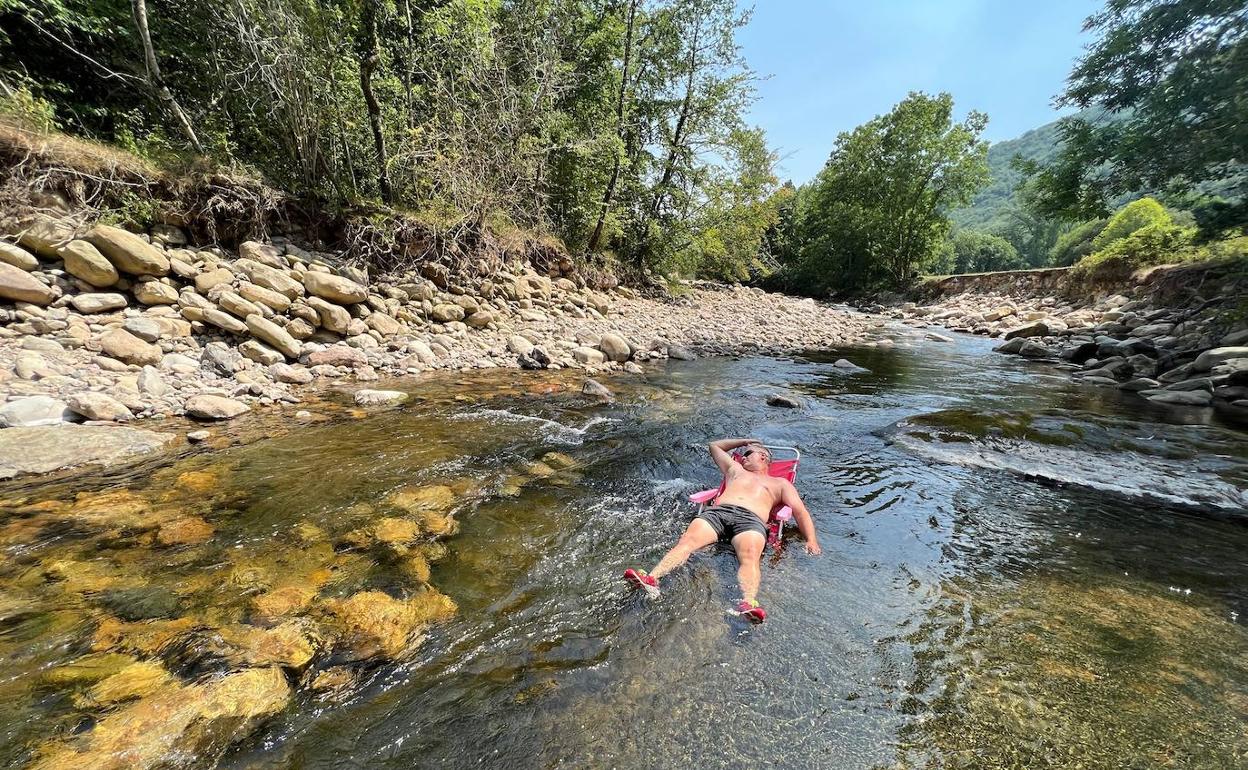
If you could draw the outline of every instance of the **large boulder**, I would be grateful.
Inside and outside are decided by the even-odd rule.
[[[374,312],[365,319],[367,326],[384,336],[391,336],[401,333],[403,329],[402,325],[396,320],[387,314],[379,312]]]
[[[226,268],[222,267],[213,270],[204,272],[195,276],[194,281],[196,291],[202,294],[207,294],[210,290],[219,285],[228,285],[234,280],[235,276],[233,272]]]
[[[1248,347],[1240,347],[1220,347],[1207,350],[1200,354],[1192,364],[1193,372],[1206,372],[1218,365],[1236,359],[1248,359]]]
[[[253,314],[246,317],[246,324],[249,331],[257,338],[267,343],[280,352],[290,358],[297,358],[303,346],[281,327],[257,314]]]
[[[61,248],[58,252],[64,263],[67,272],[93,286],[102,288],[112,286],[119,280],[120,276],[116,268],[96,247],[86,240],[73,240]]]
[[[252,260],[273,268],[282,269],[289,267],[289,263],[279,249],[272,245],[251,241],[247,241],[239,245],[239,254],[241,258]]]
[[[85,236],[119,271],[132,275],[143,275],[164,276],[170,272],[169,260],[160,249],[145,241],[137,235],[116,227],[105,225],[98,225]]]
[[[30,273],[20,268],[4,262],[0,262],[0,298],[39,305],[48,305],[57,298],[57,292],[47,285],[34,278]]]
[[[584,365],[596,365],[604,363],[605,359],[604,353],[596,348],[584,347],[579,347],[572,350],[572,355],[575,361]]]
[[[1006,340],[1038,336],[1044,336],[1050,333],[1049,328],[1043,320],[1037,320],[1014,327],[1006,331],[1002,334],[1002,338]]]
[[[129,364],[142,365],[156,365],[160,363],[163,353],[158,346],[148,343],[121,328],[116,328],[104,333],[99,340],[102,350],[106,355]]]
[[[174,439],[175,435],[117,426],[86,426],[66,424],[37,427],[13,427],[0,431],[0,479],[7,479],[21,474],[42,473],[89,464],[112,465],[161,449]]]
[[[220,420],[231,419],[249,411],[249,407],[241,402],[221,396],[209,394],[200,394],[188,398],[185,404],[185,410],[187,415],[193,418],[205,420]]]
[[[329,273],[310,271],[304,275],[303,284],[309,293],[327,300],[341,304],[354,304],[364,302],[368,299],[367,288],[347,278]]]
[[[621,363],[627,361],[632,356],[632,348],[626,340],[621,335],[611,332],[602,335],[598,342],[598,347],[608,360]]]

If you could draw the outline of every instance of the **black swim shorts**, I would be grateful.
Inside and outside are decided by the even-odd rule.
[[[756,532],[767,538],[767,528],[757,515],[748,509],[738,505],[730,504],[722,504],[707,507],[697,514],[697,518],[705,520],[716,532],[720,540],[730,540],[738,534],[745,532]]]

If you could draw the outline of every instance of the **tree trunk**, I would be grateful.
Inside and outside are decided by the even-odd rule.
[[[132,0],[132,12],[143,46],[148,85],[160,105],[169,111],[196,152],[202,155],[203,149],[188,118],[164,82],[160,72],[150,34],[145,0]]]
[[[365,40],[360,53],[359,71],[361,88],[367,107],[370,125],[378,158],[378,186],[382,199],[389,204],[393,200],[388,175],[388,161],[384,135],[381,122],[381,108],[372,88],[371,79],[373,72],[380,62],[380,52],[378,43],[376,9],[375,4],[370,2],[364,12]]]
[[[631,59],[631,54],[635,25],[635,18],[638,0],[630,0],[621,81],[618,93],[616,114],[617,120],[617,136],[622,143],[624,139],[624,117]],[[607,216],[621,172],[622,161],[618,151],[614,160],[612,173],[602,199],[600,213],[586,250],[593,253],[599,245]]]

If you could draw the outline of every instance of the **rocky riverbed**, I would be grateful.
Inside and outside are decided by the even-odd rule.
[[[846,345],[862,339],[872,320],[839,308],[741,287],[691,287],[680,299],[647,299],[624,287],[605,292],[590,289],[572,273],[541,274],[519,260],[477,264],[453,274],[437,262],[394,274],[373,275],[361,267],[342,264],[334,255],[307,250],[284,238],[241,244],[237,253],[189,244],[183,230],[163,225],[141,234],[106,225],[82,228],[69,221],[43,217],[23,222],[0,246],[0,427],[29,428],[74,423],[121,423],[143,418],[184,415],[205,422],[231,419],[258,405],[300,402],[300,387],[344,378],[361,384],[360,405],[383,405],[400,397],[391,392],[367,391],[367,383],[389,376],[496,367],[639,371],[645,361],[737,352],[766,352]],[[0,476],[51,469],[59,459],[28,467],[19,462],[0,462]],[[19,453],[25,444],[0,435],[0,455]],[[135,432],[136,446],[152,446],[154,437]]]
[[[1138,275],[1132,285],[1098,293],[1035,293],[1027,291],[962,291],[928,304],[905,303],[889,312],[915,326],[939,325],[948,329],[1000,338],[1003,343],[994,350],[1055,366],[1088,384],[1134,392],[1149,403],[1178,407],[1221,410],[1233,418],[1248,419],[1248,323],[1245,287],[1234,271],[1188,271],[1178,289],[1166,283],[1166,270]]]

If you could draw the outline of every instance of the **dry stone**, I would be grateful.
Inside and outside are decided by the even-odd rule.
[[[272,245],[251,241],[246,241],[239,246],[240,257],[256,261],[267,266],[283,270],[289,266],[287,261],[278,248]]]
[[[262,264],[253,260],[241,259],[235,264],[254,284],[273,290],[292,300],[305,295],[304,285],[285,271]]]
[[[222,291],[217,297],[217,303],[224,310],[240,318],[245,319],[250,315],[255,314],[263,315],[260,307],[231,291]]]
[[[120,328],[116,328],[104,333],[100,338],[101,348],[106,355],[129,364],[142,365],[155,365],[160,363],[163,354],[160,348],[155,345],[146,342]]]
[[[119,280],[120,276],[116,268],[96,247],[86,240],[72,240],[58,251],[67,272],[93,286],[102,288],[112,286]]]
[[[225,312],[215,308],[211,308],[202,310],[201,315],[204,322],[231,333],[240,335],[246,333],[248,329],[247,325],[242,321],[235,317]]]
[[[38,395],[18,399],[9,402],[0,407],[0,427],[11,428],[43,426],[60,424],[66,421],[68,406],[66,402],[44,395]]]
[[[56,299],[57,293],[52,288],[33,277],[31,273],[7,263],[0,262],[0,298],[39,305],[48,305]]]
[[[18,237],[19,244],[39,255],[49,259],[60,259],[59,249],[73,238],[74,230],[68,223],[45,216],[41,216],[24,226]]]
[[[165,276],[170,270],[169,260],[158,248],[146,242],[139,236],[119,228],[106,225],[99,225],[89,232],[86,237],[119,271],[132,275],[144,275]]]
[[[345,334],[352,319],[346,309],[318,297],[309,297],[307,303],[317,314],[320,325],[327,330],[339,334]]]
[[[207,272],[201,273],[194,278],[195,288],[201,294],[206,294],[213,288],[219,285],[230,284],[234,279],[234,273],[228,269],[222,267]]]
[[[297,359],[303,346],[280,326],[258,314],[253,314],[246,317],[246,324],[252,335],[267,343],[286,356]]]
[[[249,407],[241,402],[221,396],[209,394],[200,394],[190,397],[185,404],[185,410],[187,415],[193,418],[208,420],[218,420],[231,419],[249,411]]]
[[[128,303],[124,295],[117,293],[88,293],[71,296],[70,301],[76,311],[85,314],[92,314],[110,312],[126,307]]]
[[[252,302],[264,305],[279,313],[285,312],[291,305],[291,300],[281,293],[253,284],[245,282],[236,287],[238,294]]]
[[[132,293],[141,304],[152,306],[157,305],[172,305],[177,303],[179,296],[177,290],[171,286],[158,281],[145,281],[137,283],[132,289]]]
[[[604,354],[608,360],[621,363],[628,360],[632,354],[632,349],[628,342],[620,335],[613,332],[609,332],[602,335],[598,343],[598,347]]]
[[[328,273],[316,272],[307,272],[303,279],[303,284],[309,293],[318,297],[340,304],[352,304],[364,302],[368,299],[368,293],[365,287],[347,278]]]
[[[67,397],[66,402],[71,410],[78,414],[91,420],[108,421],[121,421],[133,419],[134,415],[124,404],[104,393],[92,392],[80,392]]]
[[[21,247],[4,241],[0,241],[0,261],[28,272],[38,269],[39,261],[32,253]]]

